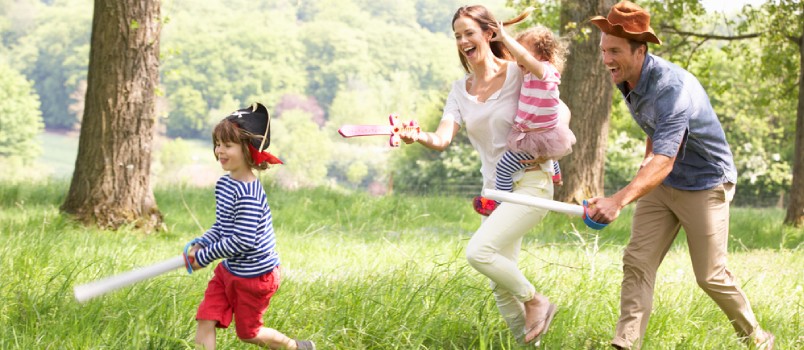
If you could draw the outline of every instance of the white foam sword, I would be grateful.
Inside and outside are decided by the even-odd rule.
[[[520,194],[490,189],[483,189],[482,196],[494,200],[513,203],[522,205],[526,205],[561,213],[582,217],[585,224],[589,227],[596,230],[600,230],[609,225],[597,222],[587,215],[588,208],[588,204],[586,200],[583,201],[583,206],[577,205],[551,200]]]
[[[194,240],[185,246],[184,250],[182,255],[123,273],[74,287],[74,294],[77,301],[83,303],[91,299],[108,293],[135,283],[158,276],[179,268],[185,267],[189,275],[193,272],[192,265],[194,259],[188,256],[188,249],[198,240]]]

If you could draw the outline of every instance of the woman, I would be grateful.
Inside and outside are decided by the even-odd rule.
[[[442,151],[448,146],[461,127],[465,126],[471,143],[480,156],[482,165],[483,188],[495,188],[495,167],[506,149],[506,139],[514,121],[523,75],[503,43],[493,39],[498,22],[484,6],[463,6],[455,13],[452,24],[459,56],[467,75],[454,83],[446,103],[441,122],[435,132],[404,132],[400,138],[408,144],[417,142],[431,149]],[[500,312],[517,340],[529,344],[537,342],[546,331],[557,309],[546,296],[539,294],[517,266],[518,257],[523,235],[546,215],[546,210],[503,202],[489,217],[483,219],[480,227],[472,237],[466,249],[467,259],[471,266],[488,277]],[[515,176],[514,192],[549,199],[553,197],[552,169],[549,162],[540,159],[532,162],[535,166]],[[569,118],[569,110],[563,104],[560,113],[564,121]],[[504,24],[511,24],[525,18],[525,14]]]

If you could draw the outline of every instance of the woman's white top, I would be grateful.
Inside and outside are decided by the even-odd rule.
[[[483,188],[495,189],[496,166],[507,148],[507,137],[512,127],[516,114],[523,78],[522,72],[515,62],[508,62],[505,81],[501,89],[495,92],[484,102],[479,102],[476,96],[469,95],[466,88],[466,82],[470,74],[454,82],[448,96],[441,121],[449,120],[459,124],[466,129],[470,142],[479,154],[481,162],[481,173],[483,177]],[[551,161],[541,164],[542,169],[552,173]],[[521,171],[514,175],[514,181],[518,180],[523,175]]]

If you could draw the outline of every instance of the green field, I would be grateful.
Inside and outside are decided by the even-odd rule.
[[[265,316],[266,325],[286,332],[289,336],[313,339],[321,349],[518,349],[497,311],[486,281],[464,260],[464,247],[480,220],[465,198],[437,196],[423,197],[394,196],[378,197],[319,189],[289,192],[274,188],[266,188],[273,209],[284,281]],[[79,305],[73,298],[73,286],[177,256],[186,242],[202,233],[193,216],[206,228],[214,219],[214,196],[210,188],[158,187],[156,195],[166,221],[166,231],[148,235],[127,229],[114,232],[81,227],[57,211],[69,184],[60,181],[34,184],[0,184],[0,264],[4,270],[0,293],[0,349],[192,349],[195,310],[211,275],[211,268],[190,275],[178,270]],[[592,232],[576,219],[554,213],[524,238],[521,266],[540,291],[561,307],[543,343],[542,349],[607,349],[618,313],[621,252],[627,241],[630,210],[604,231]],[[730,268],[738,276],[763,326],[776,334],[779,350],[804,348],[803,231],[781,227],[783,212],[777,209],[733,209]],[[644,349],[741,349],[726,318],[695,283],[683,237],[679,237],[660,269],[653,313]],[[218,346],[223,349],[253,348],[237,341],[233,328],[218,333]]]

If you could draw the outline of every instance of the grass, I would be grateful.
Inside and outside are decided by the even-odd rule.
[[[268,187],[282,262],[283,283],[265,316],[266,324],[293,337],[312,338],[321,349],[518,349],[495,307],[486,280],[465,263],[464,247],[480,221],[465,198],[437,196],[419,197],[399,196],[377,197],[320,189],[308,189],[290,192]],[[208,268],[189,275],[178,270],[79,305],[73,298],[73,286],[173,257],[215,219],[213,190],[174,186],[156,189],[156,196],[166,221],[167,231],[148,236],[125,228],[115,232],[83,227],[58,213],[69,184],[61,180],[42,183],[0,184],[0,265],[4,270],[0,292],[0,349],[191,349],[195,330],[194,314],[212,270]],[[622,217],[604,231],[594,232],[582,226],[581,220],[553,214],[524,238],[521,265],[538,289],[561,307],[544,341],[543,349],[607,349],[618,316],[621,252],[628,239],[630,211],[626,209]],[[739,279],[762,325],[776,333],[779,349],[804,349],[804,279],[800,274],[804,261],[802,230],[782,227],[782,209],[733,209],[729,267]],[[683,237],[679,237],[660,268],[652,317],[644,349],[730,349],[741,348],[725,316],[696,285]],[[238,342],[233,329],[218,331],[219,349],[254,348]]]

